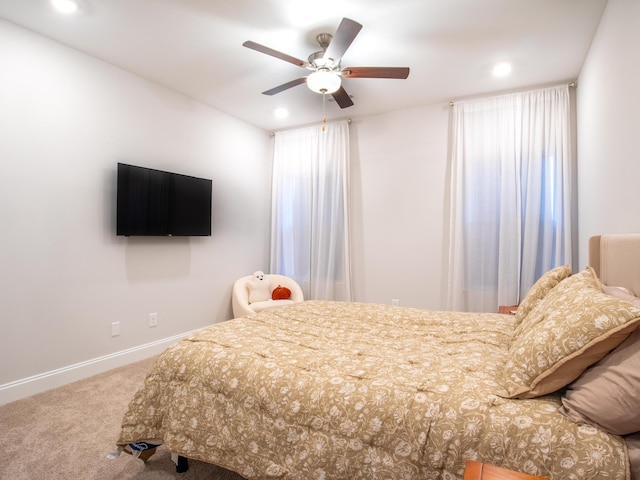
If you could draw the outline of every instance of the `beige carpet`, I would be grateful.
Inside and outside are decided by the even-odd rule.
[[[51,480],[55,479],[84,480],[116,479],[121,480],[181,479],[186,480],[243,480],[236,474],[207,463],[189,460],[189,472],[178,474],[167,450],[162,446],[146,464],[125,453],[113,460],[107,459],[107,454],[115,449],[115,442],[119,433],[120,422],[130,399],[141,383],[154,358],[123,367],[31,397],[0,406],[0,480]]]

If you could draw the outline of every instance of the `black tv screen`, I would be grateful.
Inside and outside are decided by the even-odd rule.
[[[126,236],[211,236],[212,199],[212,180],[120,163],[117,164],[117,235]]]

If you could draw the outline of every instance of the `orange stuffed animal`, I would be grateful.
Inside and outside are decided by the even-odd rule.
[[[273,290],[272,295],[272,299],[275,300],[285,300],[290,298],[291,294],[291,290],[287,288],[280,285],[279,285]]]

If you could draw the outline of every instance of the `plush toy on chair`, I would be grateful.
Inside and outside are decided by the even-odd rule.
[[[292,279],[283,275],[271,274],[265,274],[261,271],[257,271],[252,275],[246,276],[239,279],[234,283],[232,294],[232,299],[233,315],[236,318],[258,312],[265,309],[303,301],[304,297],[300,286]]]
[[[253,303],[266,301],[271,299],[271,287],[268,280],[265,279],[265,274],[261,271],[256,271],[251,279],[247,283],[249,294],[248,300],[249,304]]]

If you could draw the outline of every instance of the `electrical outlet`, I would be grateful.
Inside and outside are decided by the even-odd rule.
[[[156,327],[157,325],[157,313],[150,313],[149,316],[149,327]]]
[[[111,335],[112,337],[119,336],[120,332],[120,322],[112,322],[111,325]]]
[[[400,303],[399,299],[392,299],[391,302],[392,306],[399,306],[400,304]]]

